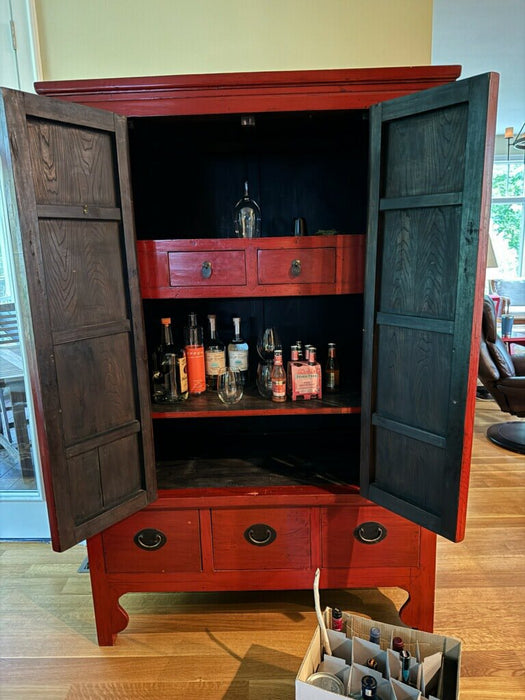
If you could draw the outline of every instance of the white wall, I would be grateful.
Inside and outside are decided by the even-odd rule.
[[[433,13],[432,64],[459,64],[463,65],[462,78],[488,71],[500,72],[500,85],[498,105],[497,134],[502,134],[507,126],[513,126],[516,134],[525,119],[525,0],[434,0]]]

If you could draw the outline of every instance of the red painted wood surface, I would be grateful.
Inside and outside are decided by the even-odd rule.
[[[322,588],[400,586],[409,592],[409,599],[402,612],[405,623],[431,631],[433,624],[436,535],[415,526],[418,542],[411,533],[411,551],[384,561],[382,551],[373,549],[364,561],[350,553],[351,566],[343,566],[322,533],[341,526],[340,512],[375,514],[377,520],[394,517],[361,497],[356,486],[324,489],[303,486],[278,488],[194,489],[161,492],[158,500],[130,519],[123,530],[126,539],[145,523],[158,522],[157,515],[175,523],[185,509],[199,509],[201,571],[195,571],[190,563],[183,571],[141,572],[132,555],[119,562],[117,549],[135,550],[113,527],[87,540],[98,638],[101,645],[110,645],[127,623],[127,616],[118,599],[126,592],[230,590],[311,588],[316,567],[326,563],[321,574]],[[105,109],[131,117],[311,110],[364,109],[378,102],[453,81],[460,75],[460,66],[426,66],[416,67],[129,78],[36,83],[37,93]],[[320,245],[316,238],[259,239],[254,241],[228,240],[142,241],[137,244],[142,295],[150,299],[288,295],[293,294],[362,294],[365,246],[364,235],[328,237],[323,246],[335,246],[335,281],[301,283],[288,280],[274,284],[258,279],[258,251],[274,251],[286,246],[289,252]],[[221,521],[220,510],[230,514],[249,509],[274,511],[280,507],[308,513],[310,540],[302,546],[301,558],[309,551],[310,565],[298,569],[270,568],[214,571],[214,540],[213,515]],[[198,278],[206,253],[243,251],[247,281],[239,274],[240,264],[228,284],[220,283],[222,262],[211,260],[216,277],[209,280]],[[197,256],[197,270],[186,267],[186,285],[172,286],[179,262],[169,255],[188,253]],[[352,519],[345,521],[339,542],[351,537]],[[316,412],[358,410],[349,403],[347,407],[318,408]],[[173,417],[172,413],[154,412],[154,418]],[[122,566],[130,571],[110,572],[109,568]],[[231,527],[234,516],[222,518]],[[202,407],[203,415],[214,415]]]
[[[214,570],[264,570],[271,569],[282,570],[311,568],[311,553],[310,508],[283,507],[279,508],[219,509],[212,511],[211,515]],[[244,532],[258,524],[266,525],[276,531],[275,541],[263,546],[253,544],[244,537]]]
[[[456,80],[460,76],[461,66],[429,66],[270,72],[98,79],[74,81],[35,82],[36,93],[113,111],[126,116],[155,116],[179,114],[204,114],[239,113],[265,111],[294,111],[328,109],[361,109],[382,101]]]
[[[157,573],[191,571],[201,571],[201,564],[199,514],[196,509],[186,510],[142,511],[139,518],[132,516],[106,530],[102,535],[104,544],[106,567],[108,573],[117,573],[133,571],[135,573]],[[166,543],[158,549],[141,549],[134,541],[135,536],[145,529],[160,530],[166,537]]]
[[[316,568],[321,567],[321,588],[399,586],[408,592],[409,597],[401,612],[406,624],[430,631],[433,625],[436,536],[391,514],[380,507],[371,505],[356,492],[356,487],[335,487],[332,494],[325,489],[291,488],[280,489],[191,490],[162,492],[158,501],[126,521],[87,541],[98,637],[101,645],[112,645],[115,637],[127,624],[127,615],[118,602],[120,596],[127,592],[162,591],[188,591],[311,589]],[[141,552],[132,540],[143,527],[152,526],[167,530],[168,542],[172,531],[185,520],[194,520],[194,507],[200,501],[199,518],[201,569],[174,570],[176,563],[170,563],[171,568],[159,572],[156,567],[159,552]],[[389,531],[386,539],[376,545],[360,545],[353,537],[353,527],[369,519],[386,525]],[[244,540],[244,529],[255,523],[266,523],[275,528],[277,536],[273,543],[264,547],[253,546]],[[399,542],[405,535],[410,539],[410,548]],[[176,548],[180,538],[176,535],[171,547]],[[154,563],[149,566],[143,563],[148,556]],[[353,539],[355,543],[354,554],[349,557]],[[133,552],[138,552],[140,565],[134,559]],[[327,534],[337,537],[335,545]]]
[[[263,296],[322,295],[363,293],[364,279],[365,235],[350,235],[264,238],[252,239],[138,240],[137,247],[141,291],[144,298],[197,298],[220,297],[225,298]],[[301,260],[301,272],[295,277],[290,273],[293,260]],[[205,277],[202,271],[205,264],[211,267],[211,276]]]
[[[322,566],[328,568],[372,567],[399,566],[417,566],[419,562],[419,527],[407,520],[374,506],[363,506],[359,507],[333,507],[321,509]],[[365,522],[375,522],[379,516],[379,526],[386,530],[387,534],[385,538],[374,544],[365,544],[348,534]]]

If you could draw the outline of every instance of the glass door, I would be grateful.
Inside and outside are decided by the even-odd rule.
[[[16,252],[13,248],[6,213],[3,174],[0,170],[0,502],[0,539],[44,539],[50,536],[36,444],[33,434],[34,418],[26,372],[24,334],[19,321],[19,303],[14,263]],[[0,3],[0,21],[2,26],[10,27],[17,41],[17,51],[7,42],[2,43],[0,67],[0,82],[3,86],[32,91],[32,82],[38,78],[33,49],[34,28],[29,13],[30,3]]]

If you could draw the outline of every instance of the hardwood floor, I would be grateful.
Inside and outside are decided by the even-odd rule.
[[[182,698],[186,700],[291,700],[294,696],[294,678],[316,623],[311,592],[205,594],[129,594],[122,599],[131,621],[114,648],[99,648],[96,643],[88,574],[76,573],[85,556],[85,547],[79,546],[63,554],[54,554],[47,543],[0,543],[2,685],[0,693],[1,700],[94,700],[98,699],[155,700]],[[439,542],[435,626],[435,632],[458,637],[463,641],[461,700],[495,700],[504,697],[525,699],[525,458],[492,445],[484,436],[487,425],[507,419],[492,402],[478,402],[467,530],[464,543]],[[406,597],[400,589],[322,591],[322,605],[335,605],[390,622],[398,622],[397,610]]]

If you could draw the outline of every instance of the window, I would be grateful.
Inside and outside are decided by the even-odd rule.
[[[503,156],[497,156],[494,162],[490,230],[491,240],[498,263],[498,270],[490,270],[491,278],[513,278],[525,276],[525,242],[524,238],[525,198],[525,164],[523,156],[519,154],[515,156],[511,154],[508,158]]]

